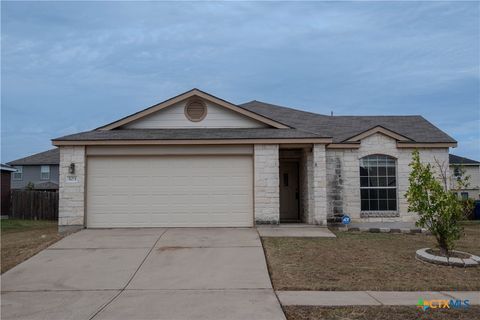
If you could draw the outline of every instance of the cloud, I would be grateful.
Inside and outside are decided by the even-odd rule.
[[[421,114],[457,138],[467,142],[476,137],[472,127],[479,122],[480,55],[479,8],[476,3],[420,2],[292,2],[278,3],[258,2],[208,3],[140,2],[52,2],[38,3],[2,2],[1,56],[2,60],[2,129],[7,129],[1,138],[8,141],[4,155],[15,158],[30,150],[36,150],[40,142],[32,131],[30,142],[18,134],[25,128],[41,127],[49,138],[62,135],[66,128],[83,130],[91,129],[194,87],[198,87],[231,101],[240,102],[257,99],[317,112],[343,114]],[[470,143],[463,150],[480,158],[480,151]],[[459,124],[468,124],[469,129],[455,130]]]

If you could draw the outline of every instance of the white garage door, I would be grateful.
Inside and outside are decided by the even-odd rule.
[[[87,227],[236,227],[253,225],[253,166],[251,156],[117,156],[103,157],[89,157],[87,165]]]

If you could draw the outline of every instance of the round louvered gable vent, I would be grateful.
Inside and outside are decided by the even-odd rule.
[[[204,102],[200,100],[191,100],[186,104],[185,109],[185,114],[187,118],[191,121],[196,122],[200,121],[205,118],[205,117],[207,113],[207,108]]]

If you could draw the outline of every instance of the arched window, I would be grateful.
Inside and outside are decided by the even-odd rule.
[[[397,211],[397,195],[396,162],[395,158],[384,155],[371,155],[360,159],[360,182],[361,204],[361,211]]]

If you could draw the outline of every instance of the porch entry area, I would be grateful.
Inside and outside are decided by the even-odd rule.
[[[304,180],[302,175],[304,166],[302,165],[305,160],[303,149],[280,149],[279,160],[279,172],[280,194],[280,223],[300,223],[305,222],[303,218],[304,216],[303,212],[304,210],[301,199],[304,198],[302,185]]]

